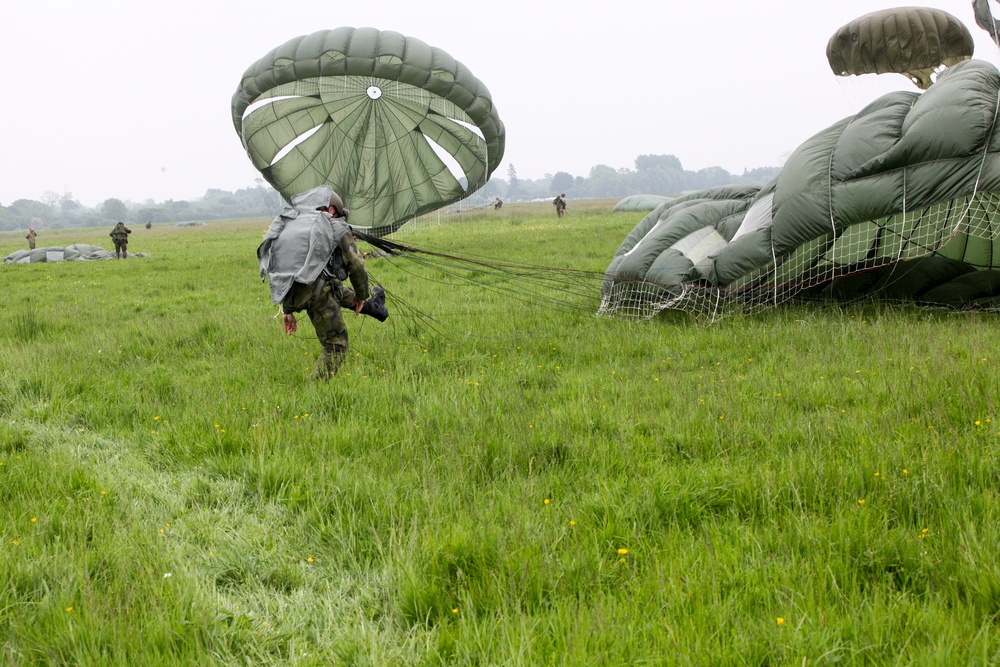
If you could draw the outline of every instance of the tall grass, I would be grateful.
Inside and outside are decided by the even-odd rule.
[[[581,665],[604,664],[994,664],[1000,660],[1000,431],[996,318],[880,305],[837,309],[790,307],[703,327],[676,315],[639,323],[561,309],[381,258],[369,259],[370,273],[389,290],[392,315],[385,324],[348,315],[352,357],[329,385],[308,379],[318,347],[308,324],[287,338],[257,274],[254,251],[268,220],[136,231],[129,248],[149,257],[119,261],[0,266],[0,286],[7,298],[0,322],[0,656],[6,664]],[[610,206],[572,204],[568,217],[557,221],[550,205],[513,206],[409,233],[404,242],[466,256],[600,272],[641,214],[609,214]],[[48,233],[46,244],[101,243],[107,230]],[[19,248],[18,236],[0,234],[0,254]],[[434,320],[412,317],[404,302]]]

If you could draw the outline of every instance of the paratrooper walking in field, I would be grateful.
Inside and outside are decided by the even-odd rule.
[[[127,258],[127,252],[128,236],[132,231],[123,224],[120,220],[109,234],[114,243],[115,249],[115,257],[123,259]]]
[[[336,373],[346,358],[349,345],[348,333],[341,308],[350,308],[357,314],[369,315],[383,322],[389,315],[384,303],[385,293],[379,285],[370,291],[368,273],[347,221],[349,213],[339,196],[328,186],[320,186],[291,197],[292,207],[284,209],[271,224],[257,252],[262,277],[267,276],[273,302],[281,304],[284,332],[290,335],[298,330],[295,313],[306,310],[322,347],[313,375],[318,379],[328,380]],[[349,279],[352,289],[344,284]]]
[[[555,206],[558,218],[564,217],[567,205],[564,192],[556,197],[553,201],[553,205]]]

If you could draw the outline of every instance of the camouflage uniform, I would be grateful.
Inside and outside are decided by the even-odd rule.
[[[270,287],[272,302],[281,304],[282,312],[287,315],[306,310],[323,349],[315,368],[315,376],[326,380],[335,373],[346,357],[349,345],[348,334],[341,307],[354,309],[356,298],[365,301],[361,311],[383,321],[388,315],[381,301],[384,297],[384,290],[373,300],[367,270],[344,217],[331,217],[326,209],[331,203],[331,197],[339,198],[329,186],[320,186],[292,197],[291,206],[284,209],[271,224],[257,252],[262,277],[266,276]],[[349,280],[353,289],[344,284]]]
[[[306,310],[322,348],[322,352],[316,364],[315,375],[321,378],[327,378],[336,373],[346,357],[349,346],[349,336],[341,308],[349,308],[353,310],[356,296],[363,299],[370,299],[369,281],[365,265],[351,234],[347,233],[341,239],[322,274],[312,284],[294,283],[281,302],[283,313],[288,314]],[[349,278],[354,290],[342,282]]]
[[[37,235],[34,229],[29,227],[29,231],[25,237],[27,240],[29,245],[29,249],[35,249],[36,245],[36,237]]]
[[[553,200],[553,205],[555,206],[558,218],[561,218],[565,215],[566,205],[565,195],[561,194]]]
[[[128,236],[132,231],[124,226],[124,222],[118,222],[109,235],[113,240],[115,247],[115,254],[116,258],[127,258],[127,250]]]

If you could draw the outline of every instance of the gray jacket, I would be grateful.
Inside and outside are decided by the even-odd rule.
[[[329,205],[332,188],[323,185],[293,196],[291,200],[292,206],[284,209],[272,222],[257,251],[261,279],[267,278],[273,303],[280,303],[295,282],[311,285],[320,275],[343,238],[350,230],[343,218],[332,218],[327,212],[316,209]]]

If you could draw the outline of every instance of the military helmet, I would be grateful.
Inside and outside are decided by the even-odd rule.
[[[346,217],[345,212],[345,208],[342,200],[340,196],[335,192],[331,190],[330,202],[330,206],[334,207],[339,217]]]

